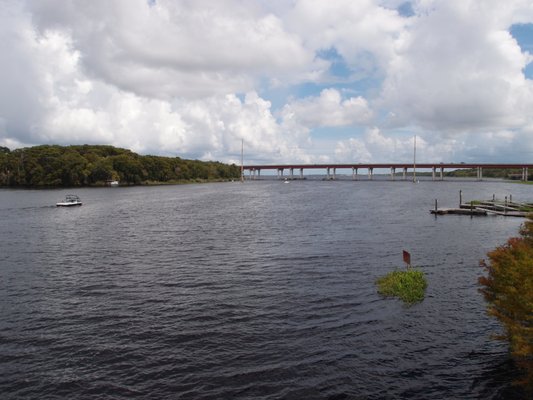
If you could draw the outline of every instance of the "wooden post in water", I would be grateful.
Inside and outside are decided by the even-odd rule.
[[[504,214],[508,213],[507,212],[507,196],[505,196],[504,210]]]
[[[461,207],[462,203],[462,190],[460,190],[459,193],[459,208]]]
[[[471,208],[471,217],[472,219],[474,212],[473,214],[473,210],[474,206],[473,205],[474,201],[472,200],[471,199],[470,206],[471,204],[470,210]]]
[[[438,201],[439,200],[435,199],[435,215],[437,215],[438,205]]]

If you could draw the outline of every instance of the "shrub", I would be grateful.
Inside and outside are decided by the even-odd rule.
[[[508,340],[511,355],[517,364],[525,373],[523,378],[518,383],[526,387],[526,389],[533,390],[533,240],[533,225],[531,220],[522,226],[521,237],[509,239],[506,244],[495,249],[488,254],[490,263],[482,262],[482,266],[488,271],[488,276],[479,278],[479,283],[483,286],[480,290],[488,303],[488,314],[494,316],[503,324],[505,334],[496,338]]]

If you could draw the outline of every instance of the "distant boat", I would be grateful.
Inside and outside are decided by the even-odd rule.
[[[65,199],[64,201],[56,203],[57,208],[58,207],[64,207],[79,206],[83,205],[80,199],[77,195],[68,194]]]
[[[115,180],[108,180],[107,183],[109,186],[114,187],[119,186],[119,181]]]

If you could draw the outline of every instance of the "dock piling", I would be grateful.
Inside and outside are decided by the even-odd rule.
[[[504,214],[507,214],[507,204],[508,206],[507,196],[505,196],[505,203]]]

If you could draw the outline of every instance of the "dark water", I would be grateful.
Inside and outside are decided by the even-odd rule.
[[[500,330],[497,322],[485,315],[485,303],[478,292],[477,279],[483,272],[477,263],[488,251],[517,233],[521,220],[501,217],[432,217],[428,212],[437,197],[441,206],[456,206],[460,188],[465,199],[512,196],[517,200],[533,200],[533,187],[499,182],[344,182],[305,181],[286,184],[273,181],[161,187],[75,190],[85,203],[79,208],[57,208],[52,205],[70,191],[0,190],[0,391],[2,399],[84,398],[141,399],[479,399],[520,398],[520,393],[510,385],[516,375],[504,344],[489,339]],[[380,298],[375,289],[374,279],[401,265],[401,250],[410,250],[413,262],[426,272],[429,285],[424,302],[408,309],[396,300]]]

